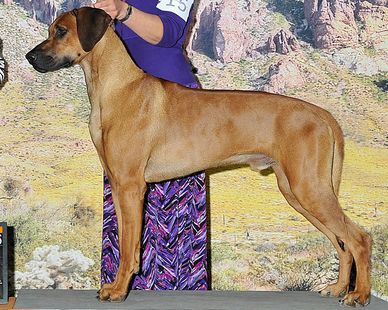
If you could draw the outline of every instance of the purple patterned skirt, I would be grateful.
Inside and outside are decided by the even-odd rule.
[[[142,238],[142,256],[140,270],[133,280],[130,285],[130,289],[162,290],[204,290],[208,289],[207,280],[206,202],[205,173],[199,173],[187,177],[170,180],[159,183],[150,183],[145,197],[144,224]],[[119,262],[119,254],[117,222],[108,178],[104,177],[104,192],[102,246],[101,283],[109,283],[114,281]]]

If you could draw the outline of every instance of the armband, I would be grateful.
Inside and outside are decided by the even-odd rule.
[[[132,13],[132,6],[128,4],[128,8],[127,8],[125,16],[122,18],[117,20],[123,23],[124,22],[129,18]]]

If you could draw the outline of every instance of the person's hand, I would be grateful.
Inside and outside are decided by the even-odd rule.
[[[127,6],[125,2],[121,0],[92,0],[92,4],[94,2],[96,2],[92,5],[96,8],[104,10],[112,19],[115,19],[124,16],[126,13],[126,8]]]

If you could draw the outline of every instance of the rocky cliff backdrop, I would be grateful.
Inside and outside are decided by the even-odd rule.
[[[186,50],[203,88],[258,90],[279,93],[304,99],[327,109],[339,120],[346,136],[346,156],[340,200],[346,213],[374,235],[373,268],[373,287],[375,294],[388,294],[387,258],[388,212],[388,0],[218,0],[196,1],[195,19]],[[24,60],[24,54],[47,35],[47,26],[59,13],[89,3],[83,0],[2,0],[0,4],[0,37],[3,42],[8,71],[7,82],[0,91],[0,220],[7,220],[16,229],[16,283],[20,287],[98,287],[102,181],[100,166],[88,134],[87,123],[89,109],[83,77],[80,67],[43,75],[36,72]],[[213,289],[276,290],[318,290],[322,284],[335,278],[338,268],[338,261],[325,238],[288,206],[278,191],[273,174],[258,175],[245,168],[235,170],[209,171],[211,271]]]

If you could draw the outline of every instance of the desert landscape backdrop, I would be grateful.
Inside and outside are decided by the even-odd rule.
[[[342,126],[346,139],[346,152],[340,201],[346,213],[373,235],[373,289],[375,294],[388,296],[388,213],[388,0],[284,0],[201,0],[196,2],[195,19],[186,50],[203,88],[259,90],[278,93],[303,99],[329,110]],[[0,4],[0,37],[3,41],[3,54],[8,66],[8,79],[0,91],[0,218],[16,229],[16,288],[99,288],[99,270],[102,206],[102,170],[89,136],[88,121],[89,106],[82,70],[77,67],[43,75],[33,70],[23,56],[47,36],[47,27],[59,13],[90,3],[76,0],[2,0]],[[212,289],[243,290],[317,290],[337,276],[338,260],[329,241],[288,205],[278,190],[273,172],[257,174],[243,167],[209,171],[209,197],[211,284]]]

